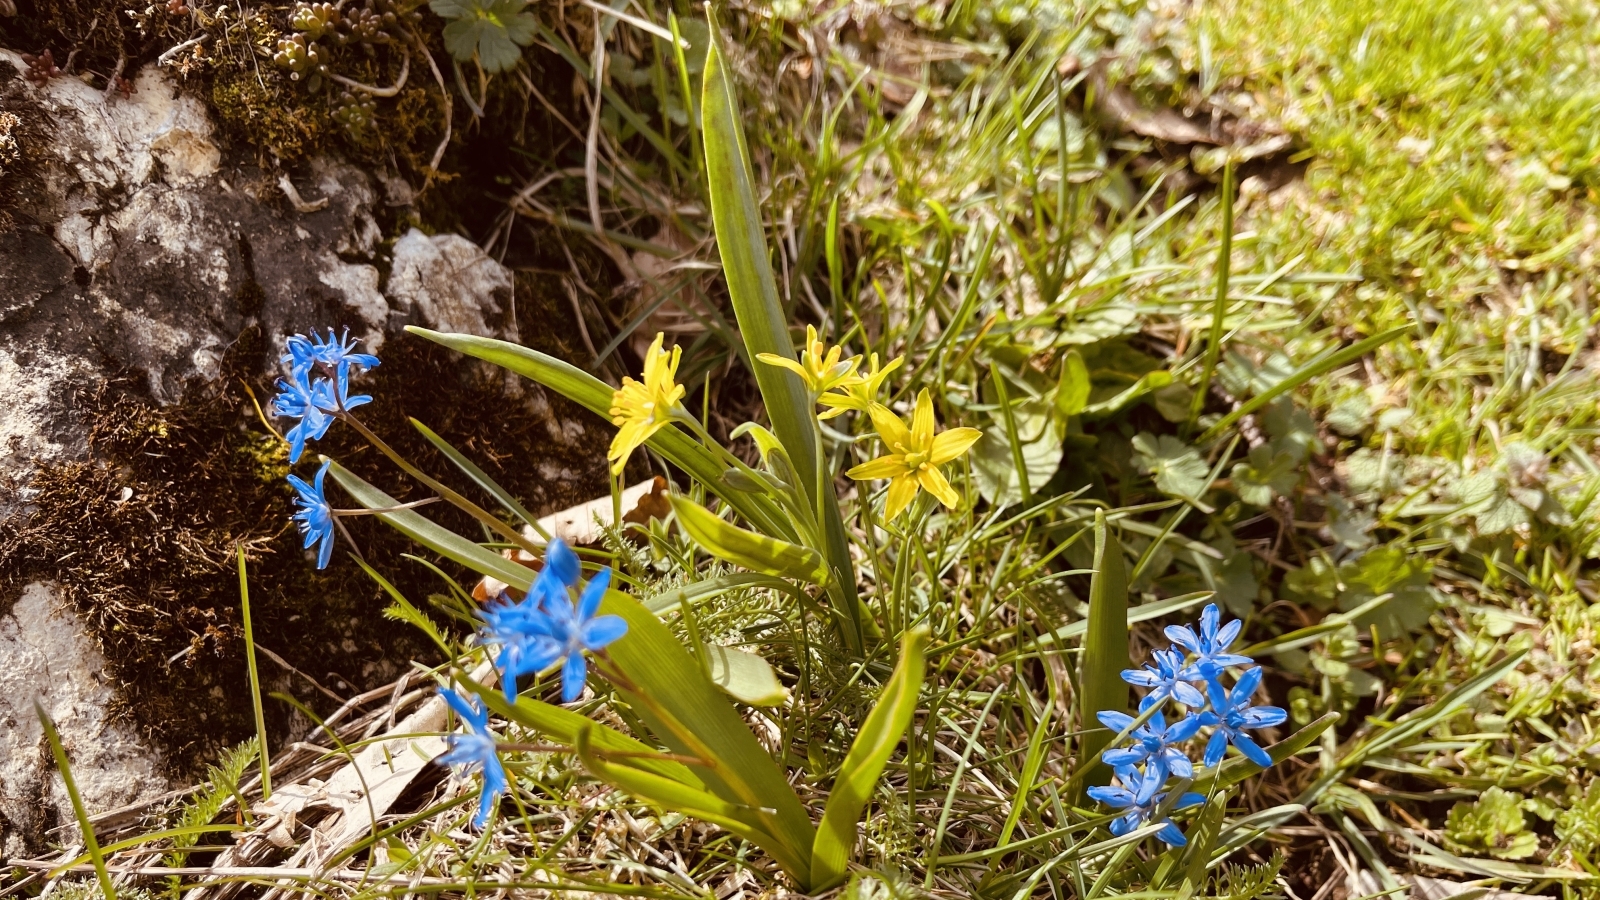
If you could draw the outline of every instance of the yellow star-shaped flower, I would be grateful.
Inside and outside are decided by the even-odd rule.
[[[954,508],[961,498],[937,467],[959,458],[981,437],[981,431],[968,427],[952,428],[936,435],[932,400],[925,388],[919,393],[910,428],[888,407],[874,403],[867,410],[885,447],[886,455],[854,467],[846,473],[854,480],[890,479],[885,513],[886,519],[892,520],[910,504],[920,488],[925,489],[948,508]]]
[[[870,357],[868,374],[864,377],[858,377],[854,383],[844,387],[843,392],[822,393],[817,401],[828,409],[817,417],[823,421],[841,415],[849,409],[867,413],[876,402],[878,394],[888,375],[904,363],[904,359],[898,357],[880,369],[878,355],[874,353]]]
[[[786,368],[799,376],[814,397],[835,388],[848,388],[864,380],[855,372],[861,360],[859,356],[842,359],[843,349],[838,346],[828,348],[819,338],[814,326],[808,325],[806,346],[798,362],[776,354],[762,353],[757,355],[757,359],[764,363]]]
[[[643,384],[625,376],[621,387],[614,392],[610,412],[613,423],[620,427],[611,444],[607,457],[612,463],[611,469],[613,476],[621,473],[630,454],[671,421],[687,390],[673,381],[681,356],[681,348],[674,346],[669,354],[663,350],[664,334],[658,333],[644,359]]]

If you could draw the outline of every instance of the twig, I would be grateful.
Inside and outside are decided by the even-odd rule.
[[[163,52],[157,59],[157,66],[169,64],[179,54],[185,50],[202,44],[212,36],[208,33],[185,41]]]
[[[323,73],[327,78],[352,89],[360,90],[378,97],[392,97],[397,95],[404,86],[408,77],[411,58],[409,52],[405,52],[402,65],[402,69],[393,86],[385,88],[375,87],[331,72]]]
[[[282,174],[278,181],[278,185],[296,211],[302,214],[314,213],[328,206],[330,198],[324,197],[312,202],[308,202],[303,199],[287,174]]]
[[[410,34],[426,60],[440,89],[445,112],[445,133],[430,162],[423,189],[426,190],[436,175],[452,136],[453,110],[453,99],[441,72],[426,46],[414,32]]]
[[[279,655],[262,645],[257,644],[255,649],[274,662],[291,673],[299,676],[308,682],[316,689],[336,702],[342,703],[346,699],[323,686],[313,678],[289,663]]]
[[[116,91],[118,81],[126,65],[127,61],[126,55],[119,55],[118,59],[111,74],[107,80],[107,85],[103,93],[103,98],[108,101]]]

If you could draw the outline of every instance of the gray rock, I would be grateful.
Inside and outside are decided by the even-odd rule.
[[[397,244],[388,287],[377,211],[401,188],[336,159],[316,160],[294,180],[225,158],[206,107],[153,67],[137,73],[132,96],[107,95],[72,77],[55,78],[41,88],[25,80],[19,55],[0,49],[0,107],[22,124],[7,126],[0,183],[0,346],[0,477],[25,481],[38,462],[86,458],[90,449],[72,397],[117,371],[137,371],[159,403],[176,402],[188,385],[214,377],[224,352],[252,325],[268,337],[258,368],[275,371],[277,338],[336,322],[348,323],[370,351],[412,314],[434,326],[483,334],[503,334],[511,313],[511,274],[463,237],[411,233]],[[41,699],[59,722],[92,813],[167,789],[158,752],[107,716],[115,686],[100,683],[103,661],[81,623],[35,584],[18,597],[0,597],[0,834],[0,849],[7,857],[43,849],[46,828],[72,821],[31,706]]]

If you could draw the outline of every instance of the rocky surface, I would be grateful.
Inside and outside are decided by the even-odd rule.
[[[113,374],[135,373],[157,402],[178,402],[188,386],[214,377],[223,354],[249,329],[262,336],[258,370],[271,370],[280,336],[325,324],[344,324],[374,351],[406,321],[483,334],[514,334],[511,274],[465,238],[412,231],[385,248],[381,224],[411,200],[406,186],[331,159],[315,160],[292,179],[257,168],[253,154],[223,152],[205,106],[152,66],[135,74],[133,94],[103,93],[74,78],[58,77],[41,86],[25,80],[19,55],[0,49],[0,108],[10,117],[0,169],[0,465],[0,477],[21,485],[0,518],[26,504],[28,475],[40,463],[84,458],[89,452],[82,409],[74,398]],[[8,857],[41,849],[47,829],[71,820],[32,708],[38,699],[57,720],[92,811],[167,789],[160,752],[106,714],[116,686],[102,681],[103,662],[83,621],[44,584],[29,584],[20,595],[0,596],[0,850]]]

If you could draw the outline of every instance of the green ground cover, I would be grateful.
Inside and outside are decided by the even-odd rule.
[[[1595,553],[1600,553],[1591,308],[1600,16],[1583,4],[1429,0],[1415,3],[997,4],[958,1],[930,4],[743,4],[720,10],[780,297],[797,344],[804,323],[855,353],[903,359],[883,393],[905,416],[925,389],[942,427],[977,426],[985,436],[950,473],[962,502],[904,532],[884,532],[866,485],[836,480],[866,618],[887,649],[921,625],[931,631],[928,677],[907,737],[871,796],[848,896],[1353,897],[1402,891],[1413,874],[1555,895],[1592,896],[1600,873],[1600,787],[1595,787]],[[698,102],[709,30],[697,9],[629,6],[657,32],[608,18],[609,87],[583,161],[550,196],[516,209],[597,241],[647,289],[640,304],[596,311],[587,370],[629,372],[628,340],[674,313],[688,401],[718,438],[759,407],[722,278],[652,260],[717,262]],[[1190,619],[1207,595],[1246,624],[1243,641],[1268,669],[1263,692],[1310,743],[1185,823],[1199,850],[1112,842],[1072,778],[1095,739],[1090,617],[1116,564],[1096,552],[1095,511],[1120,535],[1135,660],[1164,643],[1159,626]],[[511,878],[654,896],[784,892],[794,887],[753,845],[598,783],[569,752],[510,753],[513,800],[485,833],[466,832],[454,781],[414,807],[427,813],[356,846],[383,873],[435,878],[450,894],[489,890]],[[824,799],[889,676],[892,648],[871,655],[764,587],[726,591],[667,621],[681,638],[757,652],[790,691],[785,704],[743,710],[807,803]],[[643,548],[613,533],[606,557],[642,599],[729,575],[661,528]],[[840,470],[875,454],[868,419],[855,414],[820,430],[823,459]],[[534,40],[592,77],[593,36],[554,28]],[[636,726],[625,695],[599,685],[582,707],[613,726]],[[472,622],[464,590],[437,597],[429,615]],[[394,888],[317,883],[318,890],[366,895]]]

